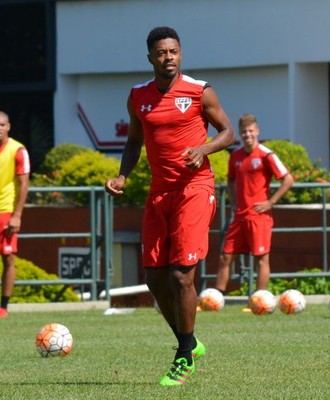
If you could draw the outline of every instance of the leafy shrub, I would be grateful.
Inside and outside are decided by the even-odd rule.
[[[227,182],[228,164],[229,158],[229,154],[227,150],[223,150],[223,151],[216,153],[210,154],[208,157],[211,163],[212,168],[215,174],[215,182],[218,184],[222,184]]]
[[[303,183],[321,183],[330,181],[330,176],[329,171],[319,166],[317,162],[311,161],[306,150],[303,146],[284,140],[274,140],[270,141],[265,141],[263,144],[271,149],[277,155],[290,171],[296,182]],[[314,189],[305,188],[307,189],[291,189],[285,194],[281,200],[281,203],[301,204],[312,203],[316,203],[322,201],[322,190],[318,188]]]
[[[79,298],[70,287],[63,292],[64,285],[40,285],[32,286],[26,285],[28,286],[15,286],[10,301],[13,303],[38,303],[59,301],[60,302],[75,302],[79,301]],[[57,275],[53,274],[49,274],[29,261],[15,256],[16,272],[16,280],[54,280],[59,279]],[[0,258],[0,273],[2,274],[3,265]]]
[[[61,164],[76,155],[90,150],[89,148],[70,143],[63,143],[53,148],[47,153],[43,162],[41,165],[39,173],[33,173],[30,180],[30,186],[40,187],[59,186],[58,175],[61,168]],[[56,192],[36,192],[32,193],[29,193],[28,202],[43,205],[41,204],[56,205],[67,202],[65,194]]]
[[[47,154],[41,166],[41,170],[45,173],[53,173],[59,171],[61,164],[76,155],[90,150],[89,148],[74,144],[70,143],[63,143],[55,147],[51,150]]]
[[[149,191],[151,178],[149,164],[147,158],[145,147],[143,146],[140,157],[139,161],[133,170],[128,178],[125,186],[123,195],[115,199],[115,204],[127,204],[131,205],[144,206],[146,198]]]
[[[116,158],[106,156],[96,151],[77,145],[66,143],[53,148],[45,157],[42,173],[34,174],[31,179],[31,186],[41,187],[46,186],[103,186],[106,178],[118,175],[120,161]],[[264,145],[272,149],[290,170],[296,182],[316,182],[320,183],[330,181],[330,173],[311,160],[303,146],[284,140],[265,141]],[[123,196],[114,198],[114,205],[144,205],[150,185],[150,171],[145,149],[143,146],[140,159],[138,163],[127,180]],[[88,203],[88,194],[82,193],[78,195],[74,194],[52,193],[39,193],[29,194],[29,201],[35,204],[63,204],[72,203],[80,205]],[[290,189],[282,199],[280,203],[299,204],[305,204],[321,201],[322,189],[308,189]],[[229,154],[227,150],[208,155],[215,174],[216,183],[226,183],[227,178]]]
[[[288,289],[295,289],[301,291],[305,295],[326,294],[330,294],[330,277],[307,277],[305,278],[295,278],[289,279],[275,278],[271,278],[268,284],[267,289],[275,295],[279,295]],[[230,292],[229,295],[248,295],[248,283],[244,283],[240,288],[240,289]],[[315,268],[310,269],[305,269],[298,272],[309,274],[318,273],[322,272],[321,269]]]
[[[61,167],[58,173],[58,184],[62,186],[104,186],[106,179],[113,176],[117,176],[120,162],[115,158],[111,157],[107,157],[99,152],[89,150],[76,155],[61,163]],[[73,200],[76,205],[88,204],[89,199],[89,193],[70,193],[66,196]]]
[[[284,291],[288,289],[295,289],[301,291],[304,295],[323,294],[330,294],[330,278],[324,277],[308,277],[304,278],[295,278],[288,280],[278,279],[271,279],[268,287],[271,292],[276,295],[280,294]],[[322,270],[315,268],[312,269],[306,269],[300,272],[308,274],[313,273],[318,273]]]

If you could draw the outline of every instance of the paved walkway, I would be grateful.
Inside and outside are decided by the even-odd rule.
[[[101,301],[86,301],[82,302],[62,303],[30,303],[10,304],[8,309],[10,313],[15,312],[34,312],[38,311],[42,312],[53,311],[64,311],[87,310],[93,310],[97,309],[106,311],[112,305],[107,301],[103,300]],[[330,307],[330,295],[314,295],[310,296],[305,296],[307,304],[329,304]],[[247,304],[247,296],[226,296],[225,299],[227,305],[234,304]]]
[[[95,309],[106,310],[110,305],[108,301],[86,301],[82,302],[48,303],[29,303],[9,304],[8,309],[9,313],[20,312],[33,312],[38,311],[42,312],[53,311],[64,311],[87,310],[91,310]]]

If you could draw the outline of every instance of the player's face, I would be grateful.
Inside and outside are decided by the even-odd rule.
[[[155,75],[161,77],[165,79],[170,79],[176,76],[179,71],[182,58],[181,53],[181,48],[176,39],[168,38],[157,41],[154,45],[148,56],[149,61],[153,66]]]
[[[6,115],[0,114],[0,145],[8,138],[8,134],[10,129],[10,124]]]
[[[253,123],[253,124],[248,125],[241,129],[240,131],[240,135],[243,143],[243,147],[248,150],[250,150],[254,148],[258,143],[259,130],[257,124]]]

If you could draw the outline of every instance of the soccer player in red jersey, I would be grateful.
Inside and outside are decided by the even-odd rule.
[[[129,134],[123,154],[118,178],[108,179],[105,186],[108,193],[115,196],[122,194],[126,179],[138,161],[142,145],[145,144],[151,172],[151,182],[150,191],[146,204],[142,230],[142,241],[143,263],[146,275],[146,283],[157,302],[161,312],[177,339],[178,345],[173,364],[168,372],[160,381],[161,386],[182,385],[195,370],[195,360],[205,354],[205,347],[194,335],[197,295],[194,283],[195,273],[199,260],[204,259],[208,250],[208,239],[209,227],[215,212],[214,177],[207,155],[224,149],[234,142],[235,134],[229,119],[222,107],[214,90],[204,81],[196,80],[181,73],[180,68],[182,58],[180,40],[176,31],[168,27],[157,27],[150,32],[147,39],[148,59],[154,69],[154,79],[133,87],[130,93],[127,104],[130,117]],[[207,141],[209,122],[218,132],[211,141]]]
[[[243,114],[239,121],[239,131],[242,141],[242,146],[232,152],[229,160],[228,179],[228,191],[234,215],[233,221],[229,225],[225,238],[216,281],[216,286],[224,295],[230,276],[230,267],[236,254],[253,254],[255,258],[257,267],[257,275],[256,290],[266,289],[270,274],[269,255],[271,243],[273,220],[271,209],[294,183],[294,179],[287,169],[275,154],[269,149],[258,142],[259,128],[256,117],[252,114]],[[281,180],[281,185],[269,199],[269,187],[273,175],[277,180]]]
[[[21,218],[28,191],[29,182],[30,164],[28,153],[24,146],[20,143],[8,136],[11,127],[8,115],[0,110],[0,164],[1,168],[0,179],[0,252],[2,259],[3,268],[2,279],[2,292],[0,308],[0,318],[8,315],[7,307],[9,299],[12,293],[15,277],[15,262],[14,255],[17,251],[17,235],[21,226]]]

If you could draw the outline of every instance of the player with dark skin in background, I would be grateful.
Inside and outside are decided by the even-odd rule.
[[[106,191],[113,196],[123,195],[127,177],[138,162],[142,146],[145,144],[151,172],[150,192],[146,204],[142,229],[142,252],[147,285],[157,302],[163,316],[172,330],[178,342],[178,347],[169,371],[160,380],[161,386],[171,386],[182,385],[195,370],[195,361],[205,354],[205,346],[194,336],[197,296],[194,280],[199,260],[205,258],[208,248],[208,237],[209,227],[215,212],[214,177],[207,155],[223,150],[234,142],[235,136],[231,123],[220,103],[214,90],[205,81],[198,81],[180,73],[180,67],[182,58],[180,39],[175,30],[168,27],[157,27],[150,32],[147,39],[148,59],[154,70],[154,79],[133,87],[129,96],[127,104],[130,119],[128,139],[123,153],[118,177],[108,179],[105,185]],[[211,140],[207,142],[207,127],[209,123],[216,129],[217,133]]]
[[[29,183],[30,163],[27,151],[23,145],[12,138],[8,137],[11,126],[8,115],[4,112],[0,111],[0,164],[1,168],[0,179],[0,252],[2,259],[3,268],[2,279],[2,292],[0,310],[0,318],[8,316],[8,303],[13,290],[16,273],[15,268],[15,254],[17,251],[17,234],[20,230],[22,213],[28,192]]]

